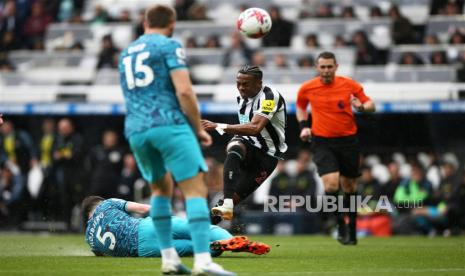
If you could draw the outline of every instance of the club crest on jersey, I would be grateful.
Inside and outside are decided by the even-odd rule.
[[[345,105],[343,100],[339,100],[341,101],[338,101],[337,105],[339,109],[344,109]]]
[[[272,112],[275,106],[275,101],[273,100],[264,100],[261,106],[261,112]]]

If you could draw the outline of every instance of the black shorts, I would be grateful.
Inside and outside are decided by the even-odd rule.
[[[317,166],[319,175],[322,176],[329,173],[336,172],[340,172],[341,175],[351,178],[355,178],[360,176],[360,149],[358,139],[356,135],[340,137],[333,138],[312,137],[311,151],[313,152],[313,160]]]
[[[267,153],[256,147],[251,145],[249,142],[241,137],[234,137],[231,142],[235,141],[239,141],[245,145],[247,150],[246,155],[241,165],[241,168],[244,173],[243,173],[239,182],[238,186],[235,191],[242,200],[252,193],[269,177],[276,167],[278,162],[278,159],[274,157],[267,154]]]

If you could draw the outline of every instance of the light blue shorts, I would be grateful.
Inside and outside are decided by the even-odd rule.
[[[139,225],[138,240],[138,255],[141,257],[161,257],[161,254],[152,218],[148,217],[143,219],[142,219]],[[189,225],[186,219],[176,217],[172,217],[173,245],[178,253],[181,257],[193,255],[193,245],[190,234]],[[210,225],[210,241],[214,241],[228,239],[232,237],[230,233],[224,229],[214,225]],[[211,251],[212,256],[218,256],[223,252],[215,252]]]
[[[152,184],[165,175],[168,170],[172,174],[176,182],[184,181],[195,176],[200,172],[207,172],[208,168],[206,164],[196,137],[188,124],[177,125],[157,127],[147,130],[141,133],[133,134],[129,139],[129,143],[134,155],[139,168],[145,180]]]

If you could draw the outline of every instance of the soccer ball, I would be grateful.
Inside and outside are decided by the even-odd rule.
[[[266,35],[270,30],[272,26],[272,21],[270,16],[267,11],[259,8],[249,8],[242,12],[239,16],[237,23],[237,29],[244,35],[250,38],[260,38]]]

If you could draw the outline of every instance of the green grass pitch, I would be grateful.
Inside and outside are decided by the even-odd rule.
[[[342,246],[329,237],[315,236],[295,236],[291,237],[271,236],[254,236],[250,239],[262,241],[272,245],[272,250],[268,255],[258,256],[246,253],[226,253],[215,261],[240,275],[310,275],[333,274],[340,275],[373,275],[377,274],[390,275],[436,275],[440,274],[465,275],[465,237],[437,238],[414,237],[374,238],[360,239],[357,246]],[[153,258],[117,258],[92,256],[85,243],[82,235],[41,235],[19,234],[0,234],[0,275],[159,275],[160,260]],[[192,258],[184,258],[184,263],[192,266]]]

